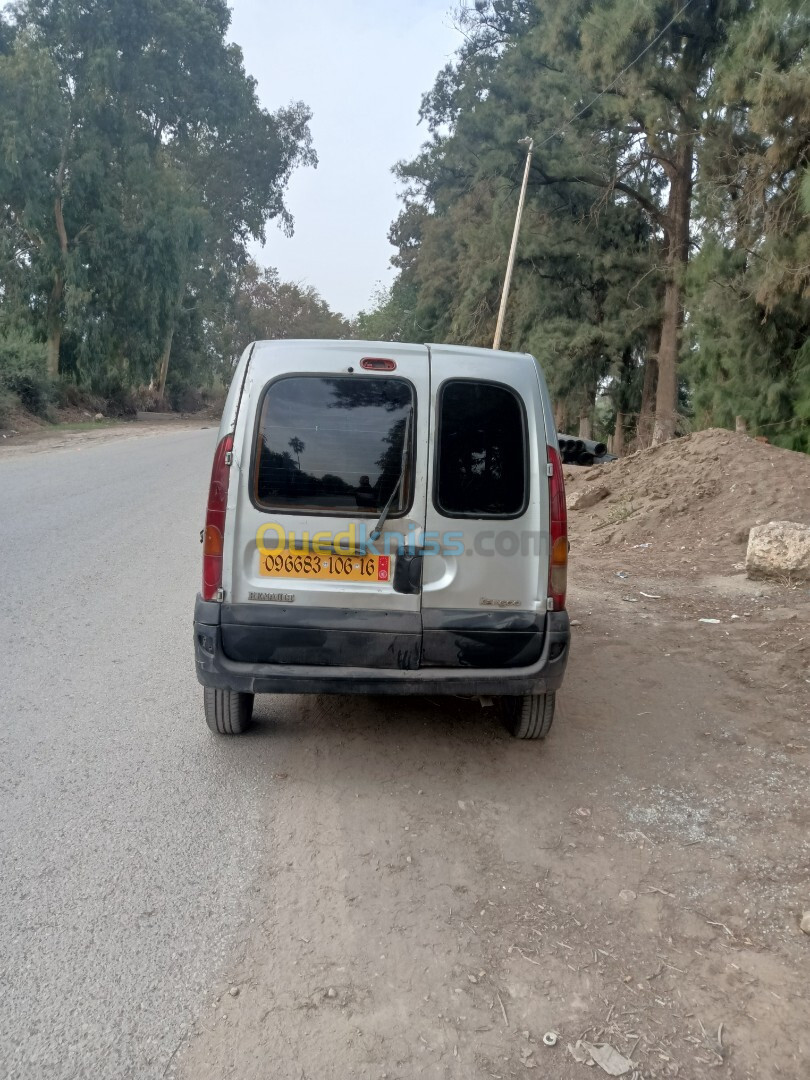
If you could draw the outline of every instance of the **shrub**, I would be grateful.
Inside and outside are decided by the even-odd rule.
[[[59,408],[66,409],[78,409],[93,415],[105,410],[106,404],[103,398],[78,385],[69,378],[61,377],[56,384],[56,403]]]
[[[103,375],[93,382],[93,389],[104,402],[104,407],[100,410],[110,417],[116,417],[131,416],[135,414],[137,407],[135,396],[131,390],[117,373],[111,372]]]
[[[36,341],[28,334],[22,331],[10,331],[0,337],[0,392],[10,393],[16,396],[23,408],[39,416],[47,416],[48,407],[56,398],[54,383],[47,374],[45,345]]]
[[[20,406],[20,400],[14,393],[0,386],[0,430],[10,427],[14,413]]]
[[[58,382],[56,387],[57,403],[60,408],[72,407],[77,408],[85,408],[85,398],[80,389],[72,380],[62,378]]]
[[[220,384],[204,389],[202,393],[205,407],[211,415],[219,417],[223,414],[228,389]]]
[[[172,409],[177,412],[186,413],[196,413],[204,408],[204,400],[201,391],[191,385],[179,383],[174,385],[169,388],[168,396]]]

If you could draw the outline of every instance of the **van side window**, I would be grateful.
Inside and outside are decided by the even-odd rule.
[[[516,395],[506,387],[497,384],[470,380],[451,380],[444,384],[440,393],[436,507],[445,516],[464,517],[515,517],[525,510],[527,478],[525,420],[523,409]]]
[[[414,392],[410,383],[398,377],[358,376],[302,376],[282,376],[267,387],[261,404],[254,461],[253,484],[254,501],[263,508],[355,516],[378,516],[400,480],[402,469],[405,432],[411,440],[411,466],[414,460]],[[390,511],[391,518],[406,513],[412,500],[412,467],[404,477]]]

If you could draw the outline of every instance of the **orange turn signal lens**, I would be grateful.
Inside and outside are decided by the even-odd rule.
[[[207,556],[221,556],[223,552],[223,536],[220,530],[214,526],[209,524],[205,528],[204,533],[203,554]]]
[[[561,536],[556,539],[553,544],[551,554],[551,565],[564,567],[567,566],[568,556],[568,542],[566,536]]]

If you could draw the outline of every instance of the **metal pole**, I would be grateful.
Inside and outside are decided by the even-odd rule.
[[[521,140],[522,144],[528,143],[528,148],[522,184],[515,222],[504,283],[493,345],[494,350],[500,349],[501,340],[517,245],[526,193],[533,150],[533,138]]]

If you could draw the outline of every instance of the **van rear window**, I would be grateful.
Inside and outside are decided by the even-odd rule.
[[[522,513],[526,505],[527,466],[524,410],[513,391],[498,384],[468,380],[453,380],[445,383],[441,389],[439,410],[438,472],[436,490],[436,508],[447,517],[514,517]]]
[[[399,377],[355,376],[285,376],[268,385],[261,405],[254,471],[254,495],[256,503],[271,510],[378,516],[397,485],[402,471],[405,432],[411,442],[410,461],[414,460],[413,446],[415,401],[412,385]],[[412,471],[410,467],[391,506],[390,517],[406,512],[411,503]]]

